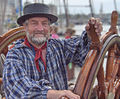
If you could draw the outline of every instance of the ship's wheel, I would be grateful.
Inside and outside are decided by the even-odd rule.
[[[81,99],[120,99],[120,37],[117,33],[117,28],[116,28],[118,16],[118,13],[115,11],[112,12],[111,21],[111,26],[109,30],[106,34],[101,37],[98,37],[94,30],[94,26],[91,25],[91,30],[90,34],[92,42],[90,51],[89,51],[84,65],[79,75],[73,92],[81,96]]]

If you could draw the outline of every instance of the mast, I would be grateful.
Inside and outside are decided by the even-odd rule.
[[[102,20],[103,16],[103,3],[101,3],[100,6],[100,17]]]
[[[91,12],[91,16],[94,17],[93,5],[93,4],[92,0],[89,0],[89,4]]]
[[[42,0],[42,3],[44,3],[44,0]]]
[[[117,11],[117,7],[116,0],[114,0],[114,6],[116,11]]]
[[[66,20],[66,27],[70,26],[69,25],[69,21],[68,8],[68,0],[63,0],[65,12]]]
[[[22,0],[19,0],[19,11],[21,17],[22,14]]]
[[[35,3],[38,3],[40,1],[38,0],[34,0]],[[42,0],[42,1],[43,1],[44,0]]]
[[[3,29],[5,17],[6,9],[7,5],[6,7],[7,3],[7,0],[0,0],[1,4],[0,2],[0,35],[3,34]]]
[[[61,12],[62,14],[61,5],[61,1],[60,3],[61,0],[58,1],[59,13],[59,17],[60,15],[59,20],[60,25],[61,29],[63,25],[63,18],[61,18]]]

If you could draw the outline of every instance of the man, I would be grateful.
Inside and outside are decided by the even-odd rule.
[[[31,4],[26,6],[24,9],[24,15],[19,18],[18,17],[17,23],[22,26],[24,26],[26,33],[26,37],[24,40],[20,40],[16,42],[15,46],[9,51],[6,57],[3,74],[3,81],[6,98],[7,99],[57,99],[61,99],[64,97],[66,97],[70,99],[79,99],[81,98],[77,95],[68,90],[67,81],[66,65],[71,62],[73,61],[80,66],[82,66],[84,62],[86,54],[88,53],[90,44],[90,40],[87,36],[87,34],[85,30],[81,36],[82,37],[79,37],[67,40],[62,40],[64,41],[53,39],[49,39],[50,28],[50,24],[51,24],[57,21],[57,17],[49,13],[49,7],[43,4],[35,3],[36,4]],[[96,30],[98,33],[101,32],[101,27],[102,27],[101,23],[93,18],[90,22],[90,23],[95,24],[96,24]],[[89,24],[86,27],[88,34],[89,32]]]

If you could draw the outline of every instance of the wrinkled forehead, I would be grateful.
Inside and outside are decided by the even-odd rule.
[[[33,17],[28,19],[30,21],[34,20],[33,21],[35,20],[36,21],[44,21],[48,22],[50,20],[48,18],[44,17]]]

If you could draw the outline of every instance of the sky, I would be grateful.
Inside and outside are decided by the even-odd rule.
[[[80,13],[85,14],[89,14],[90,12],[90,8],[89,7],[85,7],[83,6],[88,6],[89,4],[89,0],[68,0],[69,13],[72,14],[82,14]],[[114,0],[92,0],[93,2],[93,7],[94,13],[98,14],[100,11],[101,5],[102,7],[103,13],[111,13],[114,9],[115,11]],[[43,0],[45,4],[51,4],[49,3],[53,4],[55,1],[57,5],[58,0]],[[120,0],[116,0],[116,3],[117,11],[120,12],[120,5],[119,7],[120,3]],[[37,1],[42,2],[42,0],[26,0],[31,2]],[[61,4],[62,5],[63,5],[63,0],[60,0]],[[27,1],[25,0],[23,0],[23,2]],[[62,12],[63,13],[64,13],[63,9]],[[64,7],[60,8],[62,9]]]

